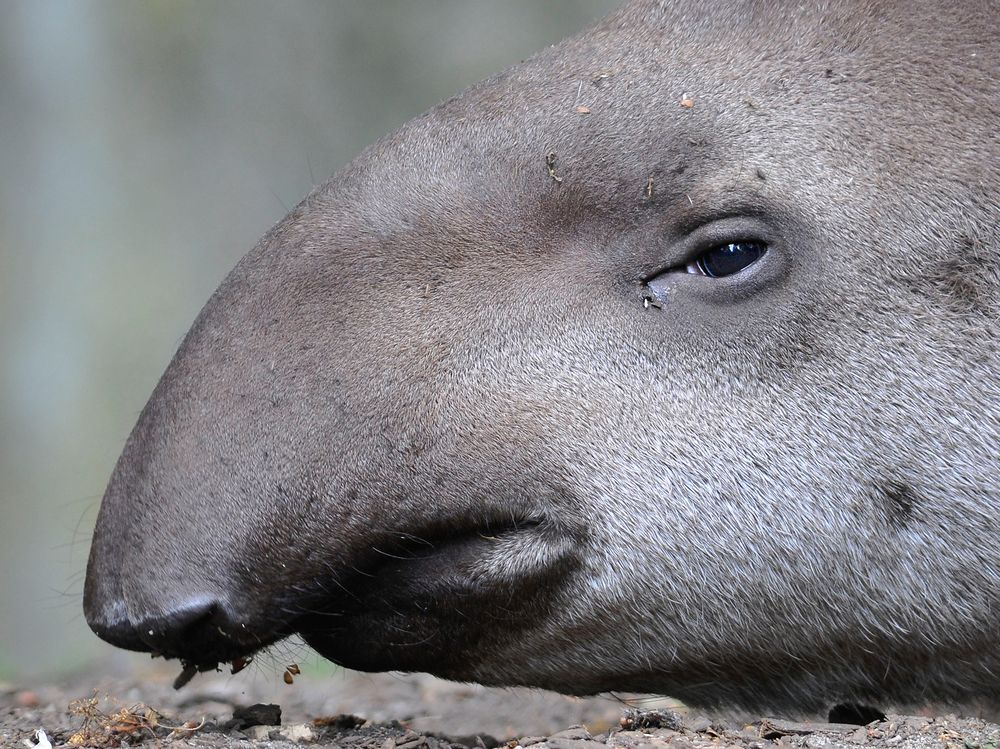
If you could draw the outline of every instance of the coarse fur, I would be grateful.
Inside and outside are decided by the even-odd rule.
[[[692,704],[813,711],[842,700],[908,702],[1000,696],[1000,313],[1000,81],[999,4],[986,0],[632,1],[601,23],[440,105],[377,143],[305,199],[244,258],[206,305],[140,417],[104,497],[89,563],[85,607],[89,623],[107,640],[209,667],[299,631],[326,657],[362,670],[419,670],[494,685],[532,685],[578,694],[617,690],[667,693]],[[719,279],[686,272],[693,259],[714,245],[750,240],[767,244],[765,256],[741,272]]]

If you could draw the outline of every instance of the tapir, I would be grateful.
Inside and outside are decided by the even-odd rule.
[[[526,685],[577,694],[622,690],[668,694],[695,706],[817,711],[840,701],[908,703],[1000,697],[1000,7],[993,0],[632,0],[595,26],[444,102],[376,143],[304,199],[246,255],[207,302],[139,417],[103,497],[88,563],[83,610],[92,629],[110,644],[178,659],[189,673],[244,659],[296,633],[323,656],[353,670],[422,672],[490,685]]]

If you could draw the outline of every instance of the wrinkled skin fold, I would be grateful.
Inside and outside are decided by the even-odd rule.
[[[138,420],[103,498],[87,572],[85,612],[92,629],[113,644],[179,658],[193,670],[240,658],[295,632],[331,660],[358,669],[420,671],[493,685],[530,685],[581,694],[615,689],[666,693],[693,704],[812,710],[843,700],[909,702],[1000,696],[1000,394],[998,388],[1000,105],[997,5],[983,2],[654,2],[634,0],[598,25],[449,100],[374,145],[307,197],[240,262],[202,310]]]

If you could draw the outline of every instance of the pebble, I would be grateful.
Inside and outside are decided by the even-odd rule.
[[[588,739],[577,739],[563,738],[555,736],[549,738],[547,742],[550,749],[605,749],[605,744]]]
[[[684,727],[693,732],[705,732],[713,726],[711,722],[706,716],[697,716],[690,720],[685,722]]]
[[[274,726],[257,724],[246,728],[242,732],[248,736],[251,740],[258,741],[262,741],[270,739],[270,735],[271,731],[275,730]]]
[[[311,741],[314,737],[312,729],[308,724],[297,724],[284,727],[280,731],[280,735],[287,740],[298,742],[303,741]]]
[[[849,735],[848,739],[852,742],[862,744],[868,742],[868,729],[862,725]]]
[[[37,693],[29,690],[25,690],[16,693],[14,698],[15,706],[23,708],[33,708],[39,706],[40,703],[40,699]]]
[[[231,727],[241,730],[247,728],[257,726],[275,726],[281,724],[281,709],[280,705],[259,703],[245,707],[236,707],[233,711],[233,717],[231,722]]]
[[[690,740],[682,736],[679,736],[670,742],[669,745],[672,749],[693,749],[694,745]]]
[[[422,736],[418,736],[414,738],[409,738],[404,735],[404,740],[396,742],[396,749],[415,749],[426,745],[426,739]]]
[[[829,733],[845,734],[852,734],[857,728],[857,724],[828,723],[826,724],[818,724],[817,730]]]
[[[548,740],[557,739],[590,740],[591,736],[588,730],[583,726],[572,726],[572,727],[555,733],[550,736]]]
[[[645,730],[651,730],[657,739],[662,739],[666,741],[672,741],[674,737],[682,735],[680,731],[667,728],[658,728],[654,729],[642,729]]]

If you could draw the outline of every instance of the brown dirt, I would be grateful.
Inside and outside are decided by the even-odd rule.
[[[795,723],[773,719],[710,719],[686,711],[669,700],[634,697],[571,698],[529,689],[500,690],[445,682],[428,677],[342,673],[324,677],[296,676],[294,685],[283,684],[280,669],[275,673],[256,672],[235,676],[201,675],[179,692],[171,688],[172,675],[160,673],[138,680],[84,677],[62,685],[0,685],[0,747],[22,747],[33,743],[36,729],[44,729],[53,746],[198,747],[220,749],[287,749],[310,746],[327,749],[480,749],[492,747],[546,749],[859,749],[1000,749],[1000,726],[975,718],[889,716],[889,720],[863,727],[825,723]],[[251,725],[258,721],[275,722],[274,710],[241,716],[239,709],[257,703],[280,704],[281,716],[279,725]],[[650,713],[637,712],[625,703],[633,704]]]

